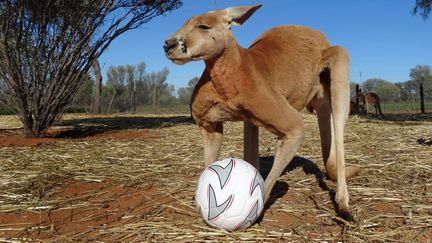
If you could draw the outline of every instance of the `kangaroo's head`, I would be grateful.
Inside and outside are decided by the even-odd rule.
[[[228,42],[227,40],[232,37],[231,28],[232,25],[240,25],[246,21],[261,5],[256,5],[252,6],[245,6],[233,7],[218,11],[211,11],[202,15],[192,17],[178,30],[167,39],[163,47],[165,51],[166,56],[176,64],[183,64],[192,60],[207,60],[219,56],[226,47]]]

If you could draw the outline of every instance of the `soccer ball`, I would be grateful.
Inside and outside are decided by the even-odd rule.
[[[264,196],[264,186],[263,179],[259,172],[254,167],[244,160],[238,159],[230,158],[215,162],[205,169],[199,178],[195,193],[195,202],[198,210],[207,224],[211,226],[229,231],[233,231],[246,228],[253,224],[263,210]]]

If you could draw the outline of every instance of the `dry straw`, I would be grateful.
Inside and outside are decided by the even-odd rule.
[[[108,137],[64,139],[53,144],[30,148],[0,148],[0,216],[8,212],[42,212],[90,207],[101,208],[88,199],[103,196],[103,191],[61,198],[53,196],[72,180],[117,185],[137,191],[154,191],[146,200],[119,215],[118,223],[94,226],[79,232],[55,233],[61,227],[55,222],[41,222],[38,226],[40,232],[52,232],[50,241],[73,241],[91,239],[103,241],[176,241],[180,242],[235,241],[247,242],[292,241],[354,241],[423,242],[432,241],[432,146],[419,144],[418,139],[430,140],[432,136],[432,116],[394,116],[381,120],[354,116],[349,119],[346,134],[346,163],[362,167],[361,175],[349,181],[351,206],[355,221],[344,221],[335,212],[334,198],[335,183],[326,179],[323,168],[316,116],[304,114],[306,135],[298,156],[290,165],[277,183],[274,197],[275,201],[266,212],[261,221],[245,231],[229,233],[207,227],[195,211],[193,200],[196,181],[202,170],[202,149],[200,133],[187,117],[107,116],[102,118],[67,116],[61,126],[95,127],[124,132],[143,132],[145,136],[133,139],[117,139]],[[227,123],[221,157],[240,157],[242,153],[242,123]],[[7,232],[8,237],[0,240],[26,240],[38,238],[32,230],[35,226],[3,223],[0,227],[0,234]],[[265,130],[260,130],[260,153],[264,174],[268,170],[274,150],[275,138]],[[15,128],[16,124],[7,126],[2,120],[2,128]],[[79,219],[84,221],[93,219],[89,218]],[[139,208],[139,213],[133,211]]]

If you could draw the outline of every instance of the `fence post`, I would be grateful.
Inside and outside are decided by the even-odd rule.
[[[420,83],[420,109],[422,114],[425,113],[424,98],[424,94],[423,83]]]
[[[359,84],[356,84],[356,100],[355,98],[356,105],[355,110],[356,114],[360,114],[360,99],[359,95],[360,91]]]

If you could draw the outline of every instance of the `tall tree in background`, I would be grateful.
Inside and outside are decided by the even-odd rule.
[[[428,97],[432,97],[432,67],[427,65],[418,65],[416,66],[410,70],[410,74],[409,75],[411,79],[411,81],[415,83],[418,88],[421,82],[422,83],[424,88],[424,95]]]
[[[102,82],[102,76],[100,66],[98,59],[95,59],[93,62],[93,69],[95,82],[94,87],[94,95],[92,98],[92,112],[97,114],[101,113],[101,102]]]
[[[125,83],[125,82],[127,78],[127,73],[126,68],[125,66],[121,66],[115,67],[110,66],[108,69],[107,74],[107,85],[109,89],[111,92],[111,96],[108,109],[108,113],[111,113],[114,102],[118,96],[124,95],[126,90]],[[118,99],[119,101],[120,111],[122,112],[126,110],[126,102],[123,98],[123,100]]]
[[[157,103],[158,107],[163,106],[167,107],[174,108],[179,104],[178,99],[175,95],[176,91],[175,86],[171,84],[172,85],[169,85],[167,84],[165,89],[161,93],[158,97]]]
[[[361,86],[363,90],[363,92],[377,92],[376,90],[382,85],[388,81],[378,78],[372,78],[365,81],[361,84]]]
[[[144,62],[141,62],[135,66],[136,76],[135,74],[136,78],[134,85],[135,92],[134,97],[134,103],[135,101],[134,108],[134,113],[136,110],[136,106],[139,104],[143,104],[147,102],[148,100],[147,89],[148,91],[148,85],[145,79],[145,72],[146,66]]]
[[[415,67],[411,69],[409,75],[411,79],[412,80],[418,83],[422,83],[427,84],[432,83],[432,67],[427,65],[416,65]]]
[[[128,109],[133,111],[134,113],[136,110],[136,100],[135,102],[136,94],[136,85],[137,81],[135,76],[136,72],[135,66],[133,65],[128,64],[127,66],[126,64],[127,82],[127,95]]]
[[[157,106],[160,95],[169,87],[166,81],[169,71],[167,68],[163,68],[161,71],[155,72],[150,73],[146,78],[150,88],[151,92],[152,101],[153,113],[157,113]]]
[[[428,18],[431,11],[432,5],[432,0],[416,0],[415,6],[412,13],[416,15],[419,14],[425,19],[427,19]]]
[[[400,100],[403,101],[410,101],[410,102],[418,100],[419,96],[419,84],[411,80],[408,81],[395,83],[396,86],[399,87],[400,92],[399,97]]]
[[[98,1],[78,0],[74,1],[66,0],[43,0],[39,1],[17,0],[6,0],[0,2],[0,84],[4,89],[5,102],[17,113],[24,126],[26,135],[37,137],[44,136],[47,129],[56,121],[60,119],[67,106],[72,102],[77,93],[85,83],[84,75],[88,73],[95,60],[104,52],[113,40],[128,30],[137,28],[157,16],[181,7],[181,0],[152,0],[140,1],[112,0]]]
[[[362,83],[362,88],[364,93],[370,92],[374,92],[375,93],[380,97],[382,101],[387,101],[385,102],[393,101],[399,98],[400,92],[400,86],[398,86],[388,81],[382,79],[376,78],[371,78],[373,79],[369,79]]]
[[[145,63],[143,62],[137,65],[129,65],[109,66],[107,72],[107,87],[111,94],[111,97],[109,102],[108,113],[111,112],[113,107],[115,107],[117,111],[123,112],[126,111],[136,111],[136,106],[140,103],[146,102],[148,100],[144,96],[149,93],[146,79],[145,70]]]
[[[188,85],[188,87],[185,87],[179,88],[178,92],[178,96],[180,103],[185,104],[190,104],[191,100],[191,97],[194,89],[199,80],[199,78],[197,77],[192,78],[194,79],[189,80]]]

